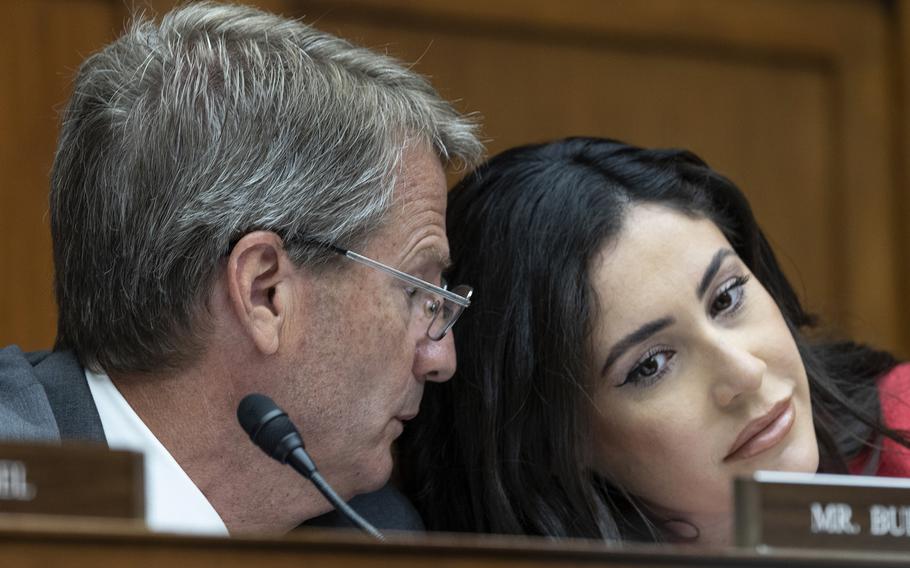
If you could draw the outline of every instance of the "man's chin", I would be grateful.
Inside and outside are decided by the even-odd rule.
[[[391,477],[394,469],[394,461],[390,447],[387,447],[382,450],[374,461],[367,465],[364,488],[361,492],[363,493],[375,491],[386,485]]]
[[[373,492],[385,486],[391,478],[394,466],[391,449],[387,448],[378,450],[370,455],[364,455],[363,459],[358,460],[356,467],[351,467],[348,472],[358,472],[354,478],[346,477],[345,482],[333,488],[347,501],[357,495]]]

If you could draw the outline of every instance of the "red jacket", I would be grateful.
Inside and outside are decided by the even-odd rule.
[[[897,366],[879,380],[878,385],[882,416],[885,425],[894,430],[906,432],[910,438],[910,363],[905,363]],[[910,478],[910,450],[887,437],[881,437],[879,442],[880,452],[871,449],[863,452],[849,464],[851,474],[863,474],[887,477],[901,477]],[[872,473],[867,470],[867,462],[875,453],[879,453],[877,466]]]

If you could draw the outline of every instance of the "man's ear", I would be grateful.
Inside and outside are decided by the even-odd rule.
[[[295,267],[287,255],[280,238],[274,233],[266,231],[257,231],[244,235],[234,246],[228,258],[226,280],[230,304],[244,331],[250,338],[258,350],[265,355],[271,355],[278,351],[283,329],[293,303],[293,291]]]

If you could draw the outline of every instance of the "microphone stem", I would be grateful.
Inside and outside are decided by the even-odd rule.
[[[379,541],[385,541],[384,536],[380,532],[342,500],[318,472],[315,464],[304,448],[302,439],[298,431],[286,414],[269,397],[256,393],[245,396],[238,406],[238,420],[253,442],[268,455],[283,464],[287,464],[313,483],[329,502],[353,524]]]
[[[309,479],[334,507],[339,511],[356,526],[373,537],[380,541],[385,541],[384,536],[374,527],[349,506],[328,484],[317,471],[312,471]]]

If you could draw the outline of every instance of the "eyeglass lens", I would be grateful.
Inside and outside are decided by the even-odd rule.
[[[436,310],[428,327],[427,334],[433,340],[437,340],[441,339],[457,320],[460,315],[464,311],[464,307],[448,299],[436,299],[442,302],[441,307]],[[451,290],[461,297],[469,298],[473,291],[470,286],[460,285]]]

